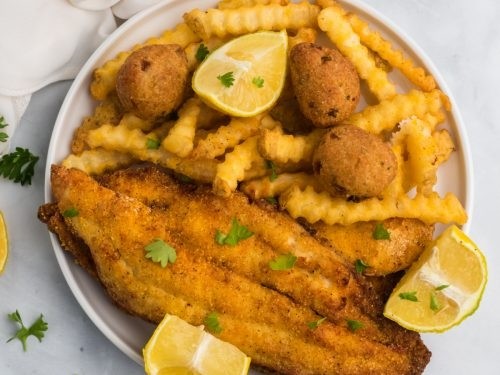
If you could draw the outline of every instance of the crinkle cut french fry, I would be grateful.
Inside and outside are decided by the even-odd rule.
[[[213,189],[216,194],[223,196],[230,196],[233,191],[236,190],[238,182],[243,180],[245,176],[245,171],[250,169],[253,163],[262,163],[264,166],[265,161],[258,152],[257,147],[257,135],[249,138],[239,145],[238,145],[230,152],[225,155],[225,160],[217,166],[217,169],[213,184]]]
[[[136,159],[131,156],[131,155],[117,151],[113,151],[97,148],[98,149],[84,150],[81,154],[77,155],[71,154],[63,160],[62,165],[67,168],[75,168],[83,171],[90,175],[98,175],[108,171],[115,170],[132,164]]]
[[[427,75],[425,71],[422,67],[417,67],[411,59],[398,50],[394,50],[391,44],[382,37],[378,32],[370,30],[368,24],[353,13],[348,13],[347,17],[353,29],[358,35],[362,43],[369,48],[377,53],[380,57],[388,62],[392,66],[399,69],[411,82],[424,91],[430,91],[436,88],[436,83],[434,79],[431,75]]]
[[[139,129],[143,131],[147,131],[151,130],[154,126],[155,125],[154,121],[149,120],[145,120],[139,117],[138,117],[131,113],[125,113],[119,123],[119,125],[122,125],[127,127],[131,129]]]
[[[260,115],[259,117],[239,118],[232,118],[229,124],[221,126],[213,133],[208,134],[206,138],[200,140],[192,152],[192,156],[194,159],[203,158],[215,158],[221,155],[223,155],[226,150],[234,147],[247,138],[256,134],[260,126],[261,120]]]
[[[404,194],[394,199],[384,199],[372,198],[357,202],[350,202],[340,198],[333,198],[326,192],[316,193],[312,187],[306,187],[304,191],[295,185],[280,196],[280,204],[295,218],[302,217],[312,224],[320,220],[328,224],[337,224],[348,225],[360,221],[384,220],[392,217],[415,218],[429,224],[438,223],[450,223],[465,224],[467,217],[465,211],[457,197],[451,193],[446,194],[443,199],[436,193],[426,196],[418,193],[413,199]]]
[[[318,24],[321,30],[325,31],[329,38],[334,43],[341,53],[349,59],[353,64],[358,72],[359,76],[366,81],[371,92],[380,100],[388,99],[396,95],[396,89],[394,84],[390,82],[385,71],[377,67],[373,58],[366,47],[362,45],[358,35],[353,30],[342,9],[336,6],[332,6],[322,10],[319,14],[318,19]]]
[[[261,5],[275,4],[282,5],[287,5],[289,2],[289,0],[220,0],[217,6],[218,9],[234,9],[244,7],[249,7],[260,4]]]
[[[93,129],[97,128],[103,124],[107,123],[114,124],[118,124],[123,114],[122,108],[116,95],[113,95],[108,98],[97,105],[92,115],[84,118],[83,122],[76,130],[72,140],[71,148],[72,154],[79,154],[87,148],[86,140],[88,132]]]
[[[181,159],[174,169],[178,173],[179,173],[199,182],[206,183],[213,183],[216,174],[217,166],[221,163],[217,160],[213,159],[199,159],[195,160],[191,159]]]
[[[319,191],[323,190],[318,180],[313,175],[302,172],[297,173],[283,173],[278,175],[276,179],[270,179],[268,176],[244,182],[241,186],[241,190],[253,199],[258,199],[278,196],[292,186],[297,186],[303,190],[307,186],[312,186],[315,190]]]
[[[160,44],[177,44],[184,48],[190,44],[199,41],[199,39],[185,23],[180,23],[172,30],[165,31],[161,36],[148,39],[145,43],[136,45],[130,50],[119,53],[116,57],[108,61],[102,66],[94,70],[93,77],[90,87],[90,91],[93,97],[98,100],[104,100],[115,88],[116,78],[119,70],[129,55],[135,50],[147,45]]]
[[[201,62],[196,56],[199,49],[202,44],[206,48],[207,48],[209,53],[213,51],[225,43],[226,41],[217,37],[213,37],[204,41],[192,43],[187,46],[184,50],[185,51],[188,63],[188,68],[191,72],[195,70]]]
[[[267,129],[261,130],[258,145],[259,151],[264,158],[279,163],[286,163],[291,162],[295,163],[302,162],[308,162],[312,161],[312,156],[324,133],[324,129],[316,129],[307,135],[289,135],[283,134],[279,127],[271,130]]]
[[[375,105],[367,107],[360,112],[354,114],[348,119],[345,122],[359,127],[371,133],[378,134],[382,132],[391,130],[401,121],[413,115],[423,118],[428,113],[438,116],[444,104],[443,102],[444,94],[438,90],[434,90],[428,93],[417,90],[411,90],[409,93],[397,95],[390,99],[384,100]]]
[[[214,35],[222,38],[228,35],[240,35],[253,32],[260,30],[270,30],[279,31],[285,29],[297,30],[304,27],[315,27],[317,24],[317,16],[320,8],[308,2],[303,2],[298,4],[291,3],[287,5],[283,6],[276,4],[263,5],[234,9],[210,9],[203,11],[199,9],[195,9],[185,14],[184,19],[191,29],[205,41]]]
[[[447,130],[444,129],[442,130],[432,132],[432,136],[435,140],[438,146],[436,157],[437,157],[436,162],[439,166],[448,160],[452,152],[455,151],[455,146],[450,134]]]
[[[288,37],[288,51],[290,51],[294,46],[299,44],[302,43],[313,43],[315,42],[317,37],[317,33],[316,29],[305,27],[304,28],[300,28],[295,35],[291,36]]]
[[[200,113],[201,101],[197,98],[189,98],[178,112],[179,118],[170,130],[168,134],[162,142],[162,147],[166,150],[181,157],[186,157],[193,150],[197,121]]]

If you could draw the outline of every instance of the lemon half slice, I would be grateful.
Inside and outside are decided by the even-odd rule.
[[[6,226],[2,212],[0,212],[0,274],[2,273],[6,263],[8,256],[8,243],[7,230]]]
[[[277,100],[283,88],[286,72],[288,39],[286,31],[277,32],[267,31],[262,31],[235,38],[212,52],[200,65],[193,75],[192,84],[193,90],[206,102],[220,111],[236,117],[248,117],[256,115],[271,107]]]
[[[468,237],[456,226],[450,226],[425,250],[419,258],[409,269],[393,291],[386,304],[384,314],[387,318],[392,319],[405,328],[420,332],[443,332],[458,324],[475,311],[479,305],[487,280],[487,270],[486,259],[474,242]]]
[[[233,345],[218,339],[203,330],[202,326],[196,327],[173,315],[167,314],[158,326],[143,350],[143,354],[145,365],[145,370],[148,375],[224,375],[240,375],[247,374],[250,366],[250,358]]]

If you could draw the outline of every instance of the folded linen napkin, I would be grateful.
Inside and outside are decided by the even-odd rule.
[[[4,117],[9,126],[1,130],[11,136],[19,122],[29,102],[32,93],[56,81],[74,78],[91,53],[117,28],[117,18],[126,19],[139,11],[160,1],[158,0],[0,0],[0,22],[3,31],[0,35],[0,52],[3,56],[0,60],[0,115]],[[0,143],[0,153],[5,152],[8,147],[8,142]]]

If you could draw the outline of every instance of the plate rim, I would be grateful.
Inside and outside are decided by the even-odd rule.
[[[465,183],[462,203],[468,215],[468,221],[461,227],[467,234],[470,229],[473,212],[473,164],[469,140],[463,118],[457,106],[455,99],[446,82],[434,63],[423,49],[402,29],[391,20],[370,5],[361,0],[339,0],[344,4],[357,8],[376,20],[402,40],[421,61],[426,70],[434,77],[438,86],[449,98],[451,105],[450,115],[454,120],[455,128],[453,134],[461,148],[461,154],[463,167],[462,171]],[[55,151],[58,146],[56,142],[64,115],[68,111],[72,96],[93,71],[93,67],[104,52],[125,33],[135,27],[136,23],[165,7],[181,5],[184,0],[164,0],[136,14],[118,27],[112,34],[108,36],[86,61],[71,84],[56,117],[50,139],[45,167],[44,192],[45,202],[50,202],[52,197],[50,178],[50,170],[54,159]],[[61,247],[56,235],[50,232],[51,244],[60,269],[73,295],[87,316],[105,337],[122,352],[135,362],[142,365],[144,359],[112,329],[97,312],[90,300],[86,298],[76,279],[75,274],[72,269],[74,265],[68,254]]]

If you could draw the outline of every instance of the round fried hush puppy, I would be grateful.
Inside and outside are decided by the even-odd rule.
[[[361,198],[379,196],[395,177],[397,170],[397,160],[390,146],[377,136],[367,132],[353,125],[339,125],[328,130],[322,138],[313,156],[313,170],[325,189],[333,195],[355,196]]]
[[[187,58],[182,47],[176,44],[167,45],[152,45],[143,47],[133,52],[126,60],[118,72],[116,84],[116,90],[120,101],[125,110],[145,119],[151,119],[167,115],[177,109],[183,101],[188,84],[188,78],[189,74]]]
[[[348,118],[354,112],[360,98],[360,82],[359,77],[352,63],[336,50],[312,43],[300,43],[292,48],[290,52],[290,71],[293,87],[301,110],[305,117],[312,121],[315,126],[320,128],[327,127],[337,124]]]

